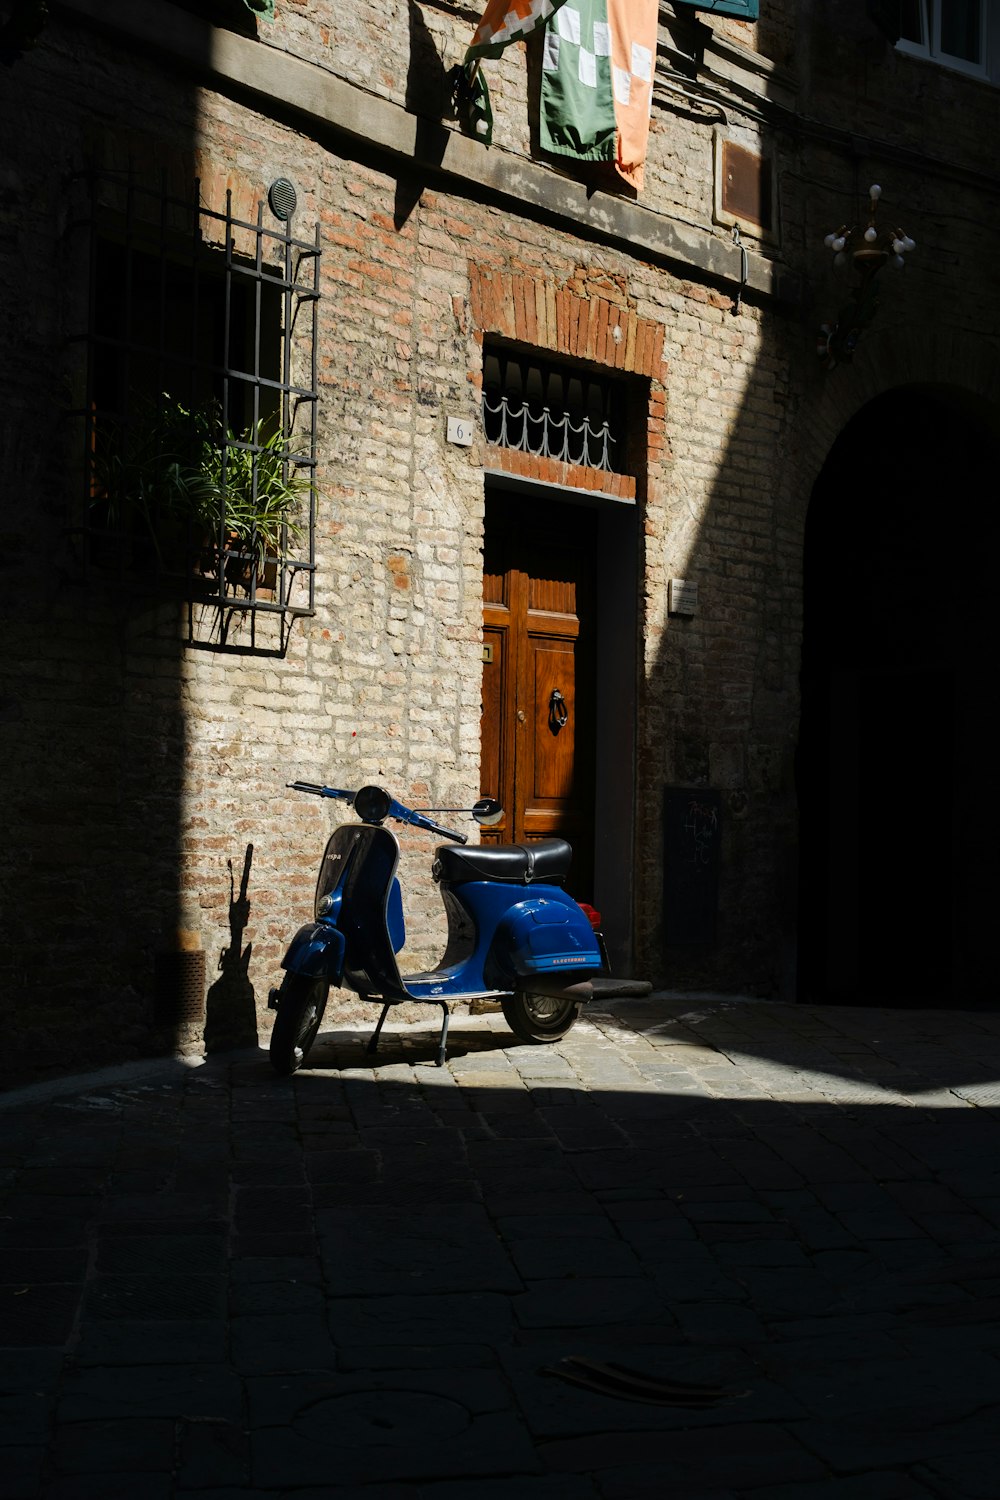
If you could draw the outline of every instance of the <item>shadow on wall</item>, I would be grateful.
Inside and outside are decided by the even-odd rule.
[[[801,325],[768,308],[755,368],[743,367],[746,380],[705,512],[685,565],[701,589],[697,616],[670,619],[656,665],[642,772],[651,806],[662,807],[663,782],[717,799],[720,855],[717,920],[702,933],[673,934],[667,912],[673,859],[668,818],[660,847],[665,879],[648,881],[656,977],[676,989],[719,989],[791,1000],[898,1005],[995,1004],[991,936],[997,813],[990,779],[995,636],[992,570],[998,526],[992,469],[1000,412],[968,391],[931,385],[899,388],[875,399],[850,422],[832,449],[808,504],[790,488],[807,468],[811,433],[794,425],[788,379],[804,378],[807,337]],[[800,445],[799,469],[766,447],[771,430]],[[797,581],[804,528],[804,642],[800,659]],[[691,434],[672,431],[676,459],[691,461]],[[709,317],[726,318],[725,298],[709,291]],[[681,510],[666,516],[666,526],[691,524]]]
[[[850,422],[831,452],[813,492],[807,521],[801,736],[797,773],[801,808],[801,999],[921,1004],[994,1002],[996,989],[991,939],[998,814],[990,776],[996,645],[994,563],[997,539],[994,456],[1000,414],[978,407],[968,392],[911,386],[874,399]]]
[[[5,628],[3,715],[12,727],[3,755],[9,781],[0,978],[5,996],[4,1077],[21,1080],[172,1050],[205,1026],[204,958],[192,915],[182,909],[182,812],[188,727],[182,699],[183,605],[138,546],[139,532],[94,519],[98,486],[95,439],[100,423],[124,425],[144,400],[165,390],[176,352],[165,345],[175,324],[173,260],[158,218],[137,228],[139,199],[194,193],[198,93],[173,77],[136,71],[128,53],[62,11],[51,15],[32,52],[5,69],[0,112],[7,148],[6,206],[18,231],[0,238],[0,271],[7,286],[34,286],[33,296],[10,301],[5,328],[18,365],[4,388],[4,472],[20,474],[17,557],[5,587],[9,623]],[[231,888],[229,947],[210,1001],[210,1030],[217,1036],[246,1035],[248,949],[240,947],[248,916],[249,850],[238,897]],[[95,115],[84,132],[70,127],[88,73],[116,100],[114,126],[103,131]],[[127,306],[163,332],[140,355],[122,331]],[[246,5],[219,2],[211,17],[256,29]],[[146,294],[121,270],[152,265]],[[208,63],[210,31],[184,15],[176,20],[203,39]],[[143,134],[151,118],[162,121],[156,138]],[[122,169],[126,139],[131,178]]]
[[[686,388],[667,410],[672,466],[662,515],[647,519],[666,533],[650,545],[669,547],[670,571],[697,585],[697,603],[667,617],[668,599],[662,598],[662,635],[655,663],[647,671],[647,717],[638,770],[649,817],[648,845],[654,864],[647,870],[641,927],[652,934],[652,953],[640,955],[645,971],[673,989],[714,989],[790,1000],[794,993],[795,923],[795,813],[792,757],[799,654],[796,581],[800,558],[793,517],[774,518],[788,499],[777,480],[784,466],[775,434],[789,431],[790,375],[801,366],[802,329],[787,309],[768,304],[758,314],[732,291],[686,286],[685,323],[696,331],[689,347],[681,335],[670,354],[670,383]],[[684,490],[708,464],[715,470],[700,520],[693,522]],[[754,360],[742,357],[756,339]],[[701,352],[712,341],[712,359]],[[712,418],[697,415],[711,405]]]
[[[452,112],[447,73],[434,38],[427,26],[422,9],[414,0],[408,2],[410,44],[404,107],[414,117],[416,130],[415,157],[420,166],[399,173],[396,183],[394,224],[397,231],[403,229],[420,200],[427,181],[423,166],[434,167],[442,161],[450,133],[441,122]]]
[[[248,974],[252,955],[252,943],[243,944],[243,936],[249,923],[251,908],[248,892],[254,849],[251,843],[246,850],[239,891],[236,895],[232,860],[227,861],[230,879],[229,919],[230,945],[222,950],[218,966],[221,974],[207,992],[204,1040],[208,1053],[252,1046],[257,1042],[255,990]]]

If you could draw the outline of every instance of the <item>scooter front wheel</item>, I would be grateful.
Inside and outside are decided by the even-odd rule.
[[[271,1036],[269,1052],[271,1064],[280,1075],[291,1075],[301,1066],[319,1030],[328,998],[329,985],[327,981],[286,973],[278,993],[276,1018]]]
[[[502,999],[502,1008],[505,1020],[516,1036],[527,1042],[544,1043],[552,1042],[564,1036],[571,1028],[580,1014],[581,1004],[569,999],[535,993],[527,989],[520,989]]]

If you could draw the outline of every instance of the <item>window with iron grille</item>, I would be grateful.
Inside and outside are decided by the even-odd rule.
[[[493,445],[615,473],[626,473],[627,394],[622,384],[573,367],[540,360],[534,356],[488,343],[484,346],[482,415],[487,441]]]
[[[311,240],[297,237],[291,221],[264,226],[262,203],[251,220],[235,216],[230,193],[223,212],[202,205],[197,183],[189,200],[126,178],[103,177],[90,183],[88,231],[90,277],[88,326],[76,339],[86,350],[82,405],[75,411],[83,433],[83,527],[92,564],[123,580],[153,576],[163,582],[182,582],[188,595],[230,608],[310,615],[314,607],[316,484],[316,329],[319,269],[318,226]]]

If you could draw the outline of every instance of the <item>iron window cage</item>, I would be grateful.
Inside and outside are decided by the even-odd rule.
[[[228,608],[310,616],[314,611],[317,439],[317,332],[320,264],[319,224],[310,241],[296,234],[292,222],[264,226],[262,201],[253,220],[237,216],[229,191],[224,212],[203,205],[197,179],[190,197],[171,194],[164,179],[154,188],[130,174],[89,176],[82,227],[89,246],[86,328],[70,340],[84,349],[81,399],[70,412],[80,427],[83,463],[80,523],[91,564],[124,583],[151,569],[162,581],[183,581],[190,597]]]
[[[491,344],[484,345],[482,415],[485,436],[490,444],[614,473],[626,473],[628,399],[622,384],[576,367],[541,360],[534,356]]]

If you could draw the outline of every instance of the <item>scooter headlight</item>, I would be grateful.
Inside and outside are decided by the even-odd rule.
[[[316,902],[315,909],[315,917],[318,919],[326,918],[334,908],[335,902],[333,894],[327,894]]]
[[[354,810],[365,824],[380,825],[388,815],[393,801],[385,790],[377,786],[368,785],[361,788],[354,795]]]

